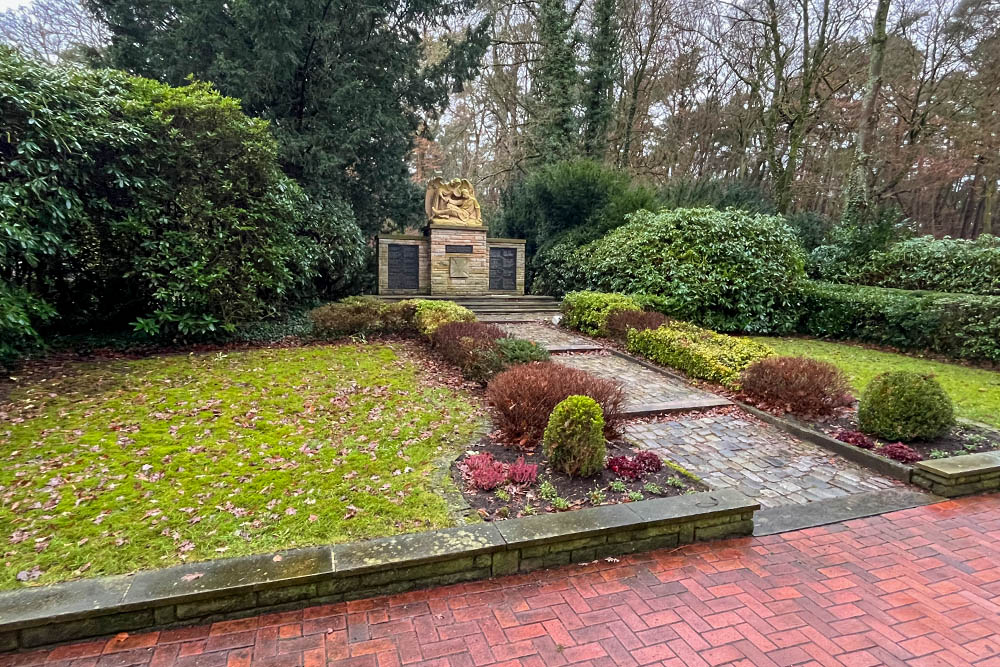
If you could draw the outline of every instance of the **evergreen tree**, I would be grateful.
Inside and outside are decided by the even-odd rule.
[[[446,33],[448,20],[472,9],[474,0],[364,0],[348,3],[314,0],[87,0],[90,9],[108,25],[113,39],[108,55],[112,66],[180,85],[190,75],[213,82],[225,94],[241,99],[247,113],[271,120],[280,143],[283,168],[313,193],[338,197],[350,202],[364,231],[375,234],[389,218],[398,224],[422,220],[422,197],[410,179],[406,162],[422,115],[434,116],[447,104],[448,94],[474,75],[487,42],[486,20],[459,34],[448,33],[431,58],[426,51],[425,35]]]
[[[532,136],[533,148],[543,162],[553,162],[571,157],[577,152],[578,140],[578,122],[574,112],[578,85],[572,30],[572,20],[565,7],[563,0],[539,0],[537,17],[540,46],[539,64],[535,72],[532,93],[534,103]]]
[[[583,145],[585,154],[593,159],[602,159],[607,148],[607,130],[613,113],[612,102],[613,85],[620,54],[617,19],[617,0],[595,0],[591,30],[591,35],[588,41],[589,51],[588,69],[584,93]]]

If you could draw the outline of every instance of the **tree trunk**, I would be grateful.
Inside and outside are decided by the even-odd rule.
[[[882,77],[887,37],[887,22],[890,0],[878,0],[873,26],[870,48],[869,70],[861,116],[858,124],[854,162],[847,188],[847,200],[844,213],[844,221],[862,223],[870,219],[873,206],[871,195],[873,180],[869,151],[873,142],[877,123],[877,102],[882,86]]]

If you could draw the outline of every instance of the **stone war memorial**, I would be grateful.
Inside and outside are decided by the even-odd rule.
[[[384,295],[476,296],[489,294],[524,295],[525,240],[488,238],[473,186],[468,179],[456,179],[448,182],[436,177],[428,183],[425,201],[425,211],[428,222],[424,233],[419,235],[382,234],[378,240],[378,293]]]

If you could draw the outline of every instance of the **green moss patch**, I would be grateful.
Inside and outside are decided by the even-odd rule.
[[[63,377],[34,381],[12,393],[7,404],[0,406],[0,539],[5,543],[0,589],[166,566],[182,562],[274,551],[292,547],[334,543],[451,525],[446,501],[431,479],[443,456],[463,450],[482,423],[478,398],[434,381],[401,345],[345,345],[200,354],[79,365]]]
[[[956,415],[995,426],[1000,426],[1000,372],[993,371],[864,348],[856,345],[805,339],[783,338],[756,338],[772,347],[781,355],[799,355],[828,361],[835,364],[846,374],[859,395],[876,375],[891,371],[909,371],[921,374],[933,374],[953,401]]]

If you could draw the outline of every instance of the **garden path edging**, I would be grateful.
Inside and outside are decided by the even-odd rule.
[[[193,563],[134,574],[82,580],[0,593],[0,650],[14,650],[133,631],[194,624],[261,613],[391,594],[415,589],[518,573],[717,538],[752,535],[753,515],[760,505],[737,491],[728,489],[486,523],[482,523],[339,545]]]

